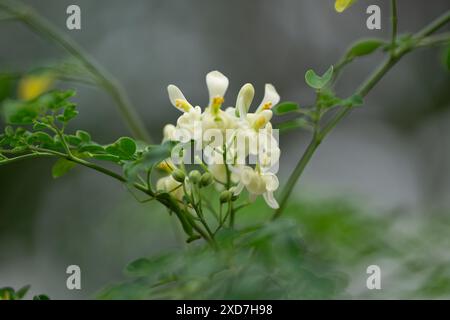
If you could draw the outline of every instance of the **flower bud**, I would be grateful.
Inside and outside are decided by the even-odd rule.
[[[233,195],[229,190],[227,190],[223,191],[220,195],[220,201],[221,203],[225,203],[230,201]]]
[[[194,170],[189,173],[189,177],[190,181],[194,184],[196,184],[200,182],[202,176],[201,175],[199,171],[198,170]]]
[[[181,183],[183,183],[185,179],[185,174],[182,170],[178,169],[177,169],[172,172],[172,177],[177,181]]]
[[[200,182],[200,186],[205,187],[209,185],[213,182],[213,178],[211,173],[207,172],[205,172],[201,177]]]

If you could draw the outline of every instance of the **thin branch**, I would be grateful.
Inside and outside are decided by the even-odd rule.
[[[20,161],[28,159],[43,157],[55,157],[55,155],[50,153],[38,152],[40,153],[33,153],[21,155],[13,158],[1,159],[0,161],[0,165],[4,165],[9,164]]]
[[[391,18],[391,26],[392,24],[391,33],[391,52],[393,53],[395,50],[397,39],[398,22],[397,7],[397,1],[395,0],[391,0],[391,13],[392,11]]]

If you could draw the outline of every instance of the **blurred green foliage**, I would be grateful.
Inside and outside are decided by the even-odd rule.
[[[441,215],[432,220],[427,220],[404,213],[392,212],[383,212],[376,215],[349,201],[332,199],[320,201],[299,201],[290,205],[282,219],[269,223],[260,224],[256,227],[245,227],[265,220],[271,214],[261,201],[240,211],[239,221],[244,221],[239,231],[225,230],[217,236],[221,249],[216,252],[208,247],[200,245],[147,258],[141,258],[129,264],[125,270],[126,280],[103,289],[97,296],[102,299],[316,299],[359,298],[450,298],[450,273],[448,269],[448,235],[450,218]],[[382,272],[382,290],[368,290],[365,283],[367,278],[366,269],[371,264],[380,265]]]
[[[220,250],[214,251],[208,247],[198,246],[182,251],[166,253],[156,257],[138,259],[127,266],[126,272],[133,280],[106,288],[98,297],[104,299],[124,298],[143,299],[287,299],[297,299],[332,298],[346,286],[346,277],[309,254],[303,244],[296,224],[290,220],[281,220],[276,222],[252,229],[241,231],[224,230],[217,239],[221,246]]]
[[[30,285],[27,285],[18,290],[17,291],[10,287],[6,287],[0,288],[0,300],[20,300],[24,299],[30,288]],[[33,297],[33,300],[49,300],[49,296],[42,294],[40,294]]]

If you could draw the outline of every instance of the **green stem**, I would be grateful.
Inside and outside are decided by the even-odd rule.
[[[423,38],[419,41],[417,43],[415,46],[416,48],[425,47],[429,47],[438,45],[442,45],[449,44],[450,40],[450,32],[446,32],[444,33],[438,34],[434,36],[430,36]]]
[[[224,220],[226,220],[227,216],[231,217],[230,218],[229,223],[230,228],[234,228],[235,220],[235,212],[233,208],[233,202],[230,200],[228,204],[228,211],[227,215]]]
[[[0,165],[7,164],[26,159],[49,156],[50,157],[57,157],[64,158],[68,160],[107,175],[123,183],[127,183],[128,182],[126,178],[110,170],[79,158],[70,154],[65,154],[57,151],[44,149],[35,147],[30,147],[30,149],[33,153],[18,156],[14,158],[6,159],[0,161]],[[192,220],[194,219],[189,219],[189,222],[196,231],[215,249],[217,249],[217,245],[214,239],[214,233],[205,224],[206,232]],[[149,191],[146,185],[141,185],[134,182],[133,186],[144,193],[155,197],[159,202],[166,206],[167,206],[166,199],[159,198]],[[185,214],[190,218],[189,213]]]
[[[391,26],[392,24],[391,33],[391,51],[392,53],[395,52],[396,43],[397,39],[398,19],[397,12],[397,1],[395,0],[391,0]]]
[[[120,112],[135,138],[150,142],[150,137],[143,124],[138,116],[127,95],[119,83],[109,74],[104,70],[90,57],[83,50],[77,43],[67,37],[59,30],[29,7],[17,2],[11,3],[8,1],[0,0],[0,8],[9,13],[15,16],[26,25],[44,37],[57,43],[82,64],[94,77],[98,82],[98,84],[106,90],[110,94],[117,104]]]
[[[416,36],[417,39],[421,39],[434,33],[445,25],[449,22],[450,22],[450,10],[449,10],[436,19],[417,33]]]
[[[273,220],[279,217],[285,208],[288,199],[292,192],[297,181],[302,174],[306,166],[309,162],[320,143],[317,139],[312,139],[308,145],[300,160],[297,164],[293,172],[289,178],[284,188],[280,197],[279,205],[280,205],[273,216]]]
[[[34,153],[22,155],[12,158],[4,159],[0,160],[0,165],[4,165],[16,162],[23,160],[34,158],[43,157],[54,157],[55,155],[50,153],[40,152],[38,153]]]
[[[96,86],[97,84],[92,80],[86,79],[79,77],[65,75],[50,67],[44,67],[42,68],[34,69],[30,72],[37,71],[45,71],[43,70],[51,71],[53,76],[60,81],[76,83],[85,85],[90,86]],[[22,77],[26,76],[27,72],[9,72],[7,73],[0,73],[0,78],[3,78],[15,80],[21,79]]]

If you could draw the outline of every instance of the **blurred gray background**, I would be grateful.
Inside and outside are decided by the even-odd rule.
[[[207,102],[207,91],[204,81],[206,72],[218,69],[230,78],[230,87],[225,102],[232,104],[241,85],[251,81],[256,87],[256,101],[262,98],[265,82],[274,83],[283,100],[295,101],[306,106],[314,100],[314,93],[304,84],[304,74],[310,67],[322,73],[341,56],[352,42],[362,37],[389,37],[389,1],[361,1],[343,14],[336,14],[333,0],[271,0],[113,1],[48,0],[27,2],[72,38],[121,81],[155,141],[159,141],[164,124],[175,121],[178,111],[170,105],[165,92],[169,82],[178,85],[192,103],[203,105]],[[88,298],[107,283],[120,278],[123,266],[135,258],[178,246],[167,213],[158,206],[138,204],[124,188],[107,177],[79,168],[61,179],[53,180],[50,174],[51,160],[41,159],[0,168],[0,287],[32,284],[33,293],[47,293],[53,298]],[[342,122],[321,146],[297,188],[295,196],[312,198],[350,196],[380,211],[401,209],[413,214],[433,215],[441,209],[450,207],[450,78],[443,66],[440,50],[424,49],[405,57],[368,96],[364,106]],[[0,22],[0,71],[26,71],[41,64],[64,59],[68,56],[62,49],[42,39],[19,22]],[[98,142],[108,143],[123,135],[129,135],[110,97],[100,90],[75,84],[80,114],[75,126],[90,132]],[[448,0],[421,1],[399,0],[399,32],[414,32],[450,7]],[[283,180],[290,174],[309,137],[305,131],[295,131],[281,136],[282,159],[280,176]],[[352,64],[345,72],[338,87],[338,94],[349,95],[383,58],[381,53]],[[65,268],[71,264],[81,265],[84,288],[80,291],[68,291],[65,286]],[[365,9],[370,4],[379,4],[382,9],[382,31],[370,31],[365,26]],[[70,31],[65,28],[66,8],[70,3],[81,6],[82,31]]]

